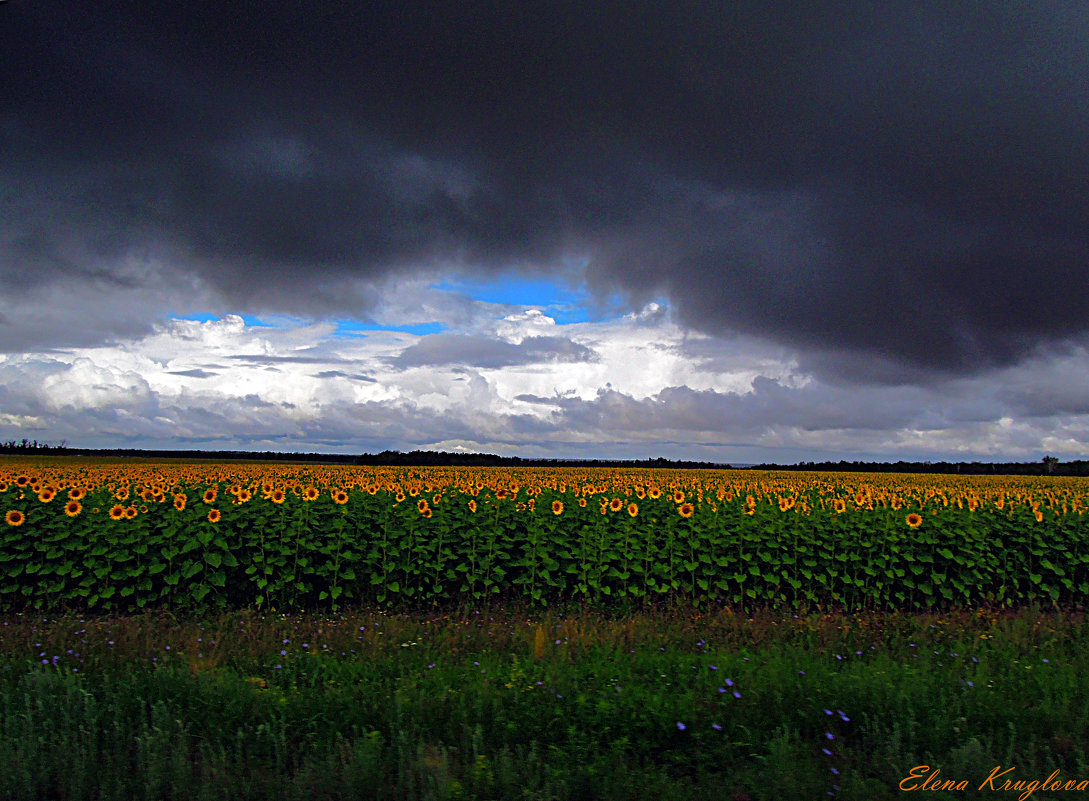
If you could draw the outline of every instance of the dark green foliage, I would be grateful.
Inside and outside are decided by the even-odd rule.
[[[111,520],[107,511],[118,502],[102,489],[88,494],[77,517],[65,516],[62,497],[45,503],[13,486],[0,495],[0,507],[26,514],[23,525],[0,525],[0,608],[50,610],[67,608],[112,611],[143,609],[338,608],[349,602],[415,608],[497,597],[545,606],[574,601],[624,605],[666,596],[699,606],[714,605],[923,610],[978,604],[1080,603],[1089,593],[1089,516],[1043,509],[1041,521],[1027,502],[999,509],[988,503],[974,511],[950,506],[923,508],[919,528],[909,527],[905,508],[852,509],[840,515],[816,504],[804,515],[763,500],[748,514],[741,500],[696,503],[692,517],[682,516],[673,500],[640,498],[635,517],[626,512],[633,496],[584,496],[545,490],[498,497],[490,488],[473,495],[449,488],[396,500],[393,492],[352,490],[341,505],[327,491],[311,501],[289,490],[281,504],[260,496],[237,504],[224,486],[217,485],[214,503],[201,502],[206,486],[189,491],[186,507],[179,511],[169,501],[143,502],[133,519]],[[551,512],[554,500],[563,503],[562,515]]]

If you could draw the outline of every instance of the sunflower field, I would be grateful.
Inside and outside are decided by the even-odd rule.
[[[63,458],[0,460],[0,607],[11,609],[130,611],[140,609],[337,609],[349,603],[415,608],[492,599],[542,606],[574,602],[638,605],[658,599],[742,607],[924,610],[985,604],[995,606],[1077,603],[1089,593],[1089,479],[1034,477],[970,477],[554,468],[397,469],[248,463],[134,462]]]

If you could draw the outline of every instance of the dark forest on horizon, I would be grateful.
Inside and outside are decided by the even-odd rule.
[[[1089,476],[1089,460],[1061,461],[1049,455],[1033,462],[925,461],[805,461],[794,464],[737,464],[668,459],[660,457],[636,460],[533,458],[477,453],[414,450],[406,453],[388,450],[375,454],[343,454],[224,450],[155,450],[131,448],[97,449],[70,447],[64,442],[53,444],[24,439],[0,442],[0,454],[21,455],[107,457],[120,458],[262,461],[315,463],[366,466],[431,467],[473,467],[496,466],[553,467],[703,469],[735,469],[829,472],[913,473],[967,475],[1024,475]]]

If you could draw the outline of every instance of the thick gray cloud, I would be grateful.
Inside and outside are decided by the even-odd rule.
[[[80,300],[79,294],[156,292],[157,310],[197,297],[220,309],[318,316],[367,312],[384,277],[422,270],[458,269],[485,274],[506,268],[553,274],[563,257],[601,298],[619,292],[634,304],[664,294],[683,323],[711,334],[752,333],[799,351],[804,367],[834,382],[895,384],[977,373],[1085,339],[1089,322],[1089,7],[1076,3],[802,2],[506,2],[492,5],[385,2],[300,4],[76,3],[3,3],[0,102],[0,276],[9,297],[0,314],[17,317],[19,298],[60,309],[58,323],[30,335],[27,321],[0,322],[0,348],[13,351],[138,334],[139,315]],[[95,316],[80,327],[63,323],[73,310]]]
[[[338,370],[328,370],[317,373],[315,377],[322,378],[344,378],[371,383],[375,383],[376,379],[363,374],[351,374]]]
[[[545,336],[526,336],[518,345],[481,335],[433,334],[422,337],[418,342],[390,360],[392,364],[401,368],[458,364],[488,369],[544,362],[569,361],[592,361],[597,358],[591,349],[563,337]]]
[[[218,373],[209,371],[199,368],[194,368],[192,369],[173,371],[169,371],[168,374],[184,376],[196,378],[210,378],[215,377]]]

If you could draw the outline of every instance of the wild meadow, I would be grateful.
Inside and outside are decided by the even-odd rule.
[[[0,796],[21,799],[526,798],[881,799],[920,789],[936,799],[1089,792],[1089,632],[1083,610],[1089,587],[1089,482],[1075,479],[757,473],[748,471],[406,469],[37,458],[0,462]]]

